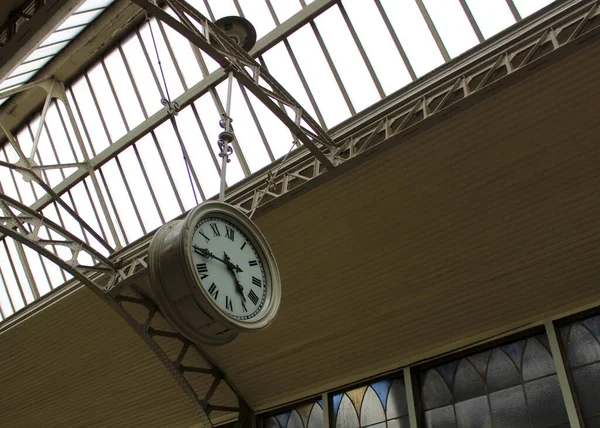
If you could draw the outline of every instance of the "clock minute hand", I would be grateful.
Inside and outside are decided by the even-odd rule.
[[[226,265],[229,270],[234,270],[238,272],[242,272],[243,271],[238,265],[234,265],[234,264],[230,262],[228,257],[224,260],[216,256],[211,252],[208,249],[199,247],[195,245],[193,245],[194,250],[199,254],[204,257],[207,258],[211,258],[221,262]]]

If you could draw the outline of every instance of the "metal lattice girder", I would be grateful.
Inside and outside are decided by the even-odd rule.
[[[229,419],[241,420],[245,417],[248,407],[244,400],[227,377],[198,346],[177,332],[166,320],[155,303],[137,289],[134,284],[123,285],[110,294],[113,305],[125,320],[131,325],[170,373],[194,406],[203,426],[213,427],[208,415],[217,411]],[[145,266],[145,260],[135,259],[127,261],[130,266]],[[121,269],[121,275],[126,273]]]
[[[113,262],[90,246],[54,222],[46,218],[41,214],[13,199],[0,193],[0,211],[2,215],[0,219],[0,232],[4,237],[9,236],[20,243],[33,249],[59,266],[96,292],[112,286],[115,279],[115,267]],[[95,272],[99,272],[109,276],[102,282],[96,282],[91,274]],[[79,257],[82,252],[92,259],[92,264],[86,265],[79,262]],[[55,252],[47,247],[68,248],[68,256],[63,252],[62,257],[60,251]],[[39,235],[43,228],[52,233],[47,233],[49,238],[44,238]],[[58,239],[51,236],[58,235]]]
[[[282,121],[290,130],[328,170],[334,167],[329,150],[334,149],[336,145],[329,135],[281,85],[249,54],[230,40],[228,36],[198,11],[183,0],[165,0],[166,4],[172,9],[179,18],[178,20],[149,0],[131,0],[151,14],[171,27],[213,58],[222,68],[233,72],[236,78]],[[294,112],[295,118],[289,117],[286,106]]]
[[[600,32],[600,0],[567,3],[555,10],[542,22],[531,22],[512,35],[489,44],[481,52],[445,66],[436,73],[388,99],[381,105],[331,131],[334,140],[340,143],[334,154],[335,163],[341,164],[362,154],[395,135],[408,135],[413,133],[416,127],[423,129],[450,115],[452,111],[475,102],[495,86],[506,82],[513,83],[519,74],[528,72],[529,68],[546,61],[551,54],[558,59],[569,51],[569,47]],[[325,172],[311,155],[300,148],[294,152],[279,169],[276,176],[270,170],[227,195],[228,201],[246,213],[254,213],[274,203],[285,194],[298,191],[299,187],[320,176]]]

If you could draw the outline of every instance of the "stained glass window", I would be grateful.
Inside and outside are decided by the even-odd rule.
[[[359,387],[333,396],[333,419],[335,428],[361,428],[365,427],[390,428],[408,428],[409,425],[405,386],[402,379],[383,380]]]
[[[427,428],[466,428],[501,427],[519,428],[524,427],[570,427],[554,364],[545,334],[532,337],[507,344],[437,366],[420,373],[421,403],[423,414],[423,426]]]
[[[272,416],[270,416],[263,420],[262,427],[265,428],[324,428],[322,400],[300,405],[293,408]]]
[[[600,427],[600,314],[570,324],[561,328],[560,333],[566,356],[566,364],[570,372],[578,403],[586,427]]]

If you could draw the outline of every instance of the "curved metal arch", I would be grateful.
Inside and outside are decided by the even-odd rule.
[[[0,232],[29,247],[53,262],[94,291],[100,292],[116,280],[116,269],[114,263],[91,246],[43,215],[10,197],[0,193],[0,210],[4,215],[0,220]],[[109,275],[108,285],[97,284],[89,273],[94,271]],[[62,258],[56,253],[48,249],[48,246],[68,248],[72,256],[68,259]],[[88,255],[95,263],[94,265],[84,265],[78,262],[78,255],[83,252]],[[42,226],[63,239],[51,239],[49,232],[49,240],[39,236]],[[12,211],[17,210],[19,214]]]
[[[135,331],[155,354],[187,396],[204,426],[212,427],[208,415],[212,410],[239,413],[239,421],[246,417],[248,406],[227,378],[198,347],[175,331],[167,331],[153,326],[153,322],[161,312],[154,302],[128,286],[121,286],[116,291],[113,287],[117,280],[126,280],[128,276],[136,272],[136,266],[145,266],[145,262],[138,260],[115,263],[62,227],[21,203],[5,195],[0,193],[0,211],[5,215],[0,218],[0,233],[32,249],[66,271],[104,301],[122,317]],[[234,407],[211,402],[214,394],[221,382],[225,382],[231,391],[238,399],[238,406]],[[173,360],[155,339],[158,337],[176,339],[181,343],[181,349],[177,358]],[[200,394],[185,377],[186,373],[198,373],[209,377],[208,387]],[[185,355],[193,351],[197,352],[210,367],[202,367],[192,364],[183,364]],[[70,249],[71,259],[65,259],[47,247],[60,246]],[[142,307],[147,311],[144,319],[140,322],[130,310],[131,305]],[[95,261],[95,265],[83,265],[76,260],[82,251]],[[39,236],[43,226],[63,239],[44,239]],[[114,290],[109,295],[108,290]]]

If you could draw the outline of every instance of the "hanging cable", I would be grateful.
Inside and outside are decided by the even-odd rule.
[[[199,203],[196,191],[192,177],[191,170],[184,146],[183,140],[180,134],[175,118],[179,111],[180,107],[177,102],[171,101],[170,95],[169,93],[165,75],[162,65],[156,41],[152,27],[150,17],[146,11],[146,19],[150,32],[162,80],[166,97],[161,99],[161,103],[166,107],[169,114],[171,122],[181,149],[182,155],[186,168],[190,184],[196,205],[200,204]]]

